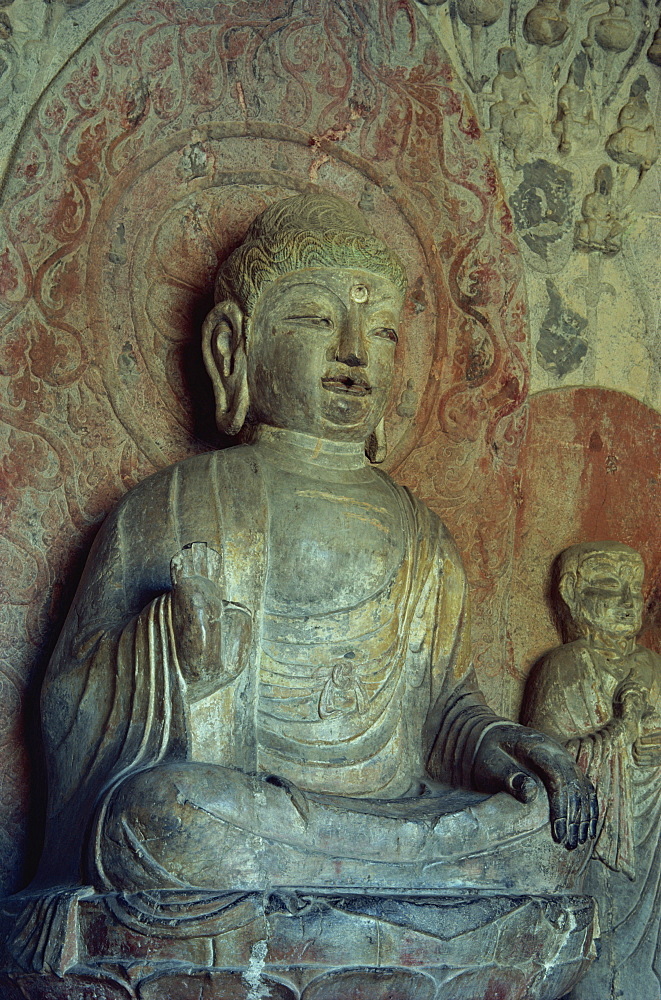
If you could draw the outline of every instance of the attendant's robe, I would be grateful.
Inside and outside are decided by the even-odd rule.
[[[628,739],[609,724],[613,719],[613,695],[624,680],[636,682],[646,690],[655,714],[645,719],[645,732],[661,729],[661,659],[654,653],[638,645],[626,660],[615,658],[583,639],[553,649],[535,667],[524,698],[521,721],[562,741],[594,784],[599,800],[599,821],[592,860],[589,864],[584,888],[599,900],[601,931],[600,958],[571,994],[572,1000],[661,1000],[661,767],[641,767],[634,763]]]

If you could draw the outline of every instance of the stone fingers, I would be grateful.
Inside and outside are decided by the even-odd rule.
[[[526,803],[533,801],[537,794],[538,790],[538,786],[534,776],[526,772],[522,771],[519,767],[515,767],[508,779],[508,785],[512,795],[521,801]]]
[[[639,747],[635,743],[632,752],[634,761],[638,766],[649,767],[656,767],[661,766],[661,748],[657,747]]]
[[[589,836],[595,836],[598,808],[595,793],[591,783],[582,773],[570,757],[563,752],[556,752],[555,748],[537,744],[528,749],[530,761],[543,779],[548,791],[552,831],[554,839],[571,850],[586,842]]]
[[[553,758],[557,755],[549,754],[547,745],[545,740],[536,733],[533,740],[526,734],[521,747],[523,755],[538,774],[544,783],[547,791],[549,802],[549,814],[553,839],[558,843],[564,844],[567,839],[569,806],[568,797],[568,784],[563,773],[562,765],[558,766],[558,762]]]
[[[587,809],[587,796],[582,788],[576,783],[572,783],[568,788],[568,817],[566,846],[569,851],[577,847],[579,843],[584,843],[587,837],[587,832],[589,821]]]
[[[632,746],[632,754],[634,761],[638,766],[649,767],[661,766],[661,731],[656,730],[639,737]]]
[[[549,799],[550,819],[553,838],[558,844],[564,844],[567,837],[567,833],[568,799],[566,786],[563,785],[558,788],[549,792]]]
[[[538,791],[536,779],[508,750],[494,742],[485,758],[481,762],[478,786],[481,790],[492,792],[504,790],[522,802],[532,801]],[[486,741],[482,749],[485,750]]]
[[[220,579],[222,568],[222,562],[220,554],[204,542],[194,542],[186,545],[172,558],[170,566],[171,580],[175,588],[182,580],[195,576],[202,577],[216,582]]]
[[[580,780],[573,780],[567,786],[567,835],[565,845],[570,851],[587,841],[588,837],[593,837],[596,833],[596,824],[598,816],[598,806],[595,791],[588,779],[584,778]]]
[[[597,826],[599,814],[599,809],[597,795],[595,790],[593,787],[590,797],[590,812],[589,837],[593,840],[597,834]]]
[[[656,732],[649,733],[640,737],[636,742],[637,747],[647,750],[654,750],[661,751],[661,731],[654,731]]]
[[[578,794],[577,813],[576,811],[578,829],[577,844],[584,844],[588,838],[594,837],[596,833],[596,823],[598,815],[598,804],[595,790],[590,780],[583,776],[581,781],[577,783],[577,791],[574,795]]]

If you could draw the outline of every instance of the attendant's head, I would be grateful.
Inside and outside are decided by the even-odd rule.
[[[499,72],[509,78],[514,78],[523,71],[515,49],[510,46],[504,46],[498,50],[497,59]]]
[[[558,565],[560,594],[568,609],[574,628],[578,634],[587,637],[603,636],[615,640],[636,637],[642,626],[644,564],[640,554],[628,546],[615,542],[595,542],[575,545],[565,550],[559,558]]]
[[[394,253],[371,232],[362,214],[347,202],[329,194],[305,194],[276,202],[255,219],[241,244],[221,266],[215,284],[215,305],[203,325],[203,353],[214,386],[218,427],[227,434],[237,434],[247,420],[339,440],[377,442],[383,451],[383,419],[393,378],[395,349],[406,283],[404,268]],[[373,443],[371,457],[378,458],[379,448]]]

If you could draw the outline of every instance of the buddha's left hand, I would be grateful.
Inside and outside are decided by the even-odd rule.
[[[488,730],[482,739],[475,756],[473,778],[476,789],[487,792],[507,791],[522,802],[532,801],[539,791],[539,782],[543,784],[548,795],[552,835],[555,841],[571,850],[595,837],[598,815],[597,797],[592,784],[563,747],[552,738],[525,727],[503,723]]]

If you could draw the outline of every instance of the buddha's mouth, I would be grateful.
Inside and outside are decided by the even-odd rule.
[[[335,375],[331,376],[322,377],[321,381],[324,388],[335,393],[342,393],[359,396],[369,395],[373,389],[366,381],[359,378],[354,378],[348,375]]]

